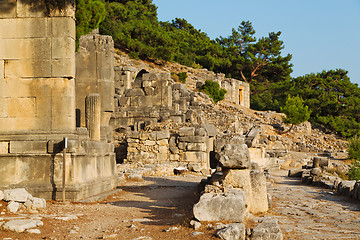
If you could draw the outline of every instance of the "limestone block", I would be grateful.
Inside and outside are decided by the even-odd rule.
[[[75,74],[76,70],[75,65],[75,57],[69,56],[72,58],[68,58],[54,59],[51,61],[51,75],[47,75],[47,76],[65,78],[75,78]]]
[[[133,96],[131,97],[130,98],[130,106],[133,107],[139,107],[143,105],[144,105],[144,104],[146,100],[145,101],[145,96]]]
[[[38,0],[34,1],[26,0],[22,0],[17,2],[17,17],[24,18],[30,18],[41,17],[45,17],[47,12],[46,4],[44,0]]]
[[[17,220],[11,220],[7,222],[3,225],[3,229],[17,232],[21,233],[28,229],[35,228],[39,226],[43,226],[43,222],[39,220],[25,219],[21,219]]]
[[[170,161],[179,161],[180,157],[178,154],[171,154],[170,157]]]
[[[188,162],[205,163],[207,162],[207,154],[203,152],[185,152],[183,156],[184,157],[184,161]]]
[[[52,37],[70,37],[74,39],[75,39],[76,30],[75,29],[75,19],[71,18],[51,18],[52,28]]]
[[[50,19],[46,18],[27,18],[21,19],[18,18],[14,19],[4,19],[0,21],[0,38],[7,39],[13,39],[36,38],[42,38],[48,36],[51,31],[51,24],[49,23]]]
[[[11,213],[15,213],[19,210],[20,206],[20,203],[18,202],[12,201],[7,205],[6,209],[7,207],[7,210]]]
[[[215,234],[221,239],[226,240],[235,240],[233,239],[240,240],[245,240],[246,233],[246,229],[244,224],[242,223],[231,223],[233,224],[228,224],[226,225]]]
[[[251,184],[251,202],[250,209],[249,209],[252,214],[262,213],[268,211],[268,205],[269,207],[268,201],[266,183],[266,178],[263,172],[259,170],[254,170],[250,172]]]
[[[222,165],[223,167],[228,168],[249,168],[250,166],[250,156],[249,151],[246,145],[244,144],[225,144],[221,152],[220,153],[220,157],[219,161]]]
[[[184,142],[200,143],[202,143],[206,142],[207,137],[206,139],[206,137],[194,136],[185,136],[183,137],[179,137],[179,141]]]
[[[47,141],[10,141],[9,148],[9,152],[12,153],[47,153]]]
[[[16,0],[8,0],[6,1],[0,1],[0,19],[5,18],[15,18],[16,16],[16,7],[17,3]],[[1,37],[1,33],[0,35]]]
[[[271,218],[266,216],[259,225],[256,226],[253,230],[251,235],[251,239],[254,240],[262,240],[266,239],[277,240],[282,240],[283,236],[279,225],[277,220],[275,218]]]
[[[36,115],[36,98],[34,97],[21,97],[19,98],[7,98],[7,104],[6,102],[7,108],[7,113],[9,118],[33,117],[37,116]]]
[[[47,77],[51,77],[51,61],[45,60],[40,60],[36,61],[27,59],[28,60],[7,60],[5,63],[5,77],[8,78],[17,78],[22,77],[26,78]]]
[[[1,59],[0,60],[0,82],[1,80],[1,79],[5,78],[5,73],[4,69],[5,61]],[[1,81],[0,83],[1,84]],[[0,86],[1,88],[1,85]]]
[[[7,118],[8,116],[7,98],[0,97],[0,118]],[[1,78],[0,80],[1,82]]]
[[[330,160],[328,158],[324,157],[314,157],[313,160],[313,167],[315,168],[319,168],[319,167],[323,168],[325,167],[329,167],[330,163]]]
[[[195,134],[195,128],[193,127],[183,127],[179,129],[179,136],[194,136]]]
[[[206,130],[203,128],[197,128],[195,131],[195,135],[198,136],[205,137],[207,134]]]
[[[159,153],[165,154],[169,153],[169,148],[166,146],[159,146]]]
[[[9,143],[7,142],[0,142],[0,154],[5,154],[9,153]]]
[[[168,159],[168,154],[162,153],[160,153],[158,154],[156,159],[159,161],[167,161]]]
[[[187,146],[186,150],[187,149],[189,151],[197,151],[206,152],[207,148],[206,144],[204,143],[188,143]]]
[[[100,82],[99,83],[99,93],[101,97],[102,101],[101,107],[102,111],[114,112],[114,106],[113,102],[114,96],[114,81],[102,81]],[[140,99],[140,101],[145,101],[142,99]]]
[[[156,131],[156,138],[157,140],[168,139],[170,138],[170,134],[169,130],[165,130],[161,131]]]
[[[72,58],[75,53],[75,40],[71,37],[55,37],[51,39],[51,55],[53,59],[68,58]]]
[[[146,146],[155,146],[156,144],[156,142],[155,141],[147,140],[144,142],[145,147]]]
[[[202,221],[220,221],[239,222],[243,222],[246,209],[246,197],[245,193],[241,190],[233,190],[228,192],[215,194],[210,193],[206,193],[201,196],[199,202],[194,205],[193,210],[194,215],[197,220]]]
[[[126,89],[125,92],[125,96],[127,97],[140,96],[144,96],[144,91],[143,93],[142,89],[136,88],[134,89]]]
[[[204,128],[207,133],[208,136],[211,137],[215,137],[217,134],[217,130],[214,124],[201,124],[201,127]]]
[[[4,200],[7,201],[25,202],[32,196],[23,188],[17,188],[15,189],[10,189],[4,190]]]
[[[155,89],[152,87],[145,87],[144,90],[146,96],[153,96],[155,93]],[[148,98],[151,99],[153,98]]]
[[[168,139],[162,139],[158,141],[158,145],[161,146],[168,146],[169,142],[168,143]]]

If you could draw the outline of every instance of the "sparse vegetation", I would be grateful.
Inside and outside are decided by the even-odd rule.
[[[207,80],[204,85],[199,90],[209,95],[214,101],[216,103],[219,101],[223,100],[225,95],[227,91],[225,89],[221,89],[219,84],[217,82],[209,80]]]
[[[360,138],[357,134],[357,136],[355,136],[349,140],[348,154],[350,159],[354,159],[355,160],[351,165],[351,167],[348,172],[347,175],[350,180],[360,180]]]
[[[298,96],[293,97],[289,96],[288,96],[284,107],[281,108],[281,111],[286,114],[286,118],[283,118],[284,122],[287,123],[291,124],[291,128],[284,133],[291,131],[291,130],[295,124],[296,125],[306,121],[310,118],[310,115],[311,111],[309,111],[308,107],[303,104],[303,99]]]
[[[186,83],[186,79],[188,76],[186,72],[181,72],[176,75],[179,77],[180,82],[185,83]]]

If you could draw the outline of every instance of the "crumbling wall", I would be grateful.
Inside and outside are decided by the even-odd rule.
[[[98,35],[97,31],[93,31],[92,33],[84,36],[81,36],[79,42],[79,50],[76,54],[76,123],[77,127],[86,127],[85,106],[85,99],[90,94],[96,93],[100,95],[101,103],[101,140],[109,140],[112,138],[111,133],[112,129],[108,127],[111,115],[114,110],[114,101],[113,101],[115,93],[114,86],[114,43],[111,36]]]

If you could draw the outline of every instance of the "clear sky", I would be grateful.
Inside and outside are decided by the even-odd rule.
[[[220,36],[230,36],[232,28],[237,28],[243,20],[251,21],[256,32],[257,38],[267,36],[269,32],[282,31],[281,38],[285,46],[283,51],[284,55],[288,53],[292,54],[293,77],[300,76],[313,72],[341,68],[349,71],[349,76],[352,82],[360,84],[360,0],[232,0],[183,0],[179,1],[163,0],[152,0],[158,8],[158,17],[160,21],[169,21],[177,17],[184,18],[196,28],[207,33],[209,37],[213,39]]]

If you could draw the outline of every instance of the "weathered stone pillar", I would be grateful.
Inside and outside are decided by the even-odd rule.
[[[89,132],[90,140],[95,141],[100,141],[100,137],[101,137],[100,133],[101,113],[101,99],[99,94],[90,94],[86,97],[85,102],[85,108],[86,122],[86,126]]]

